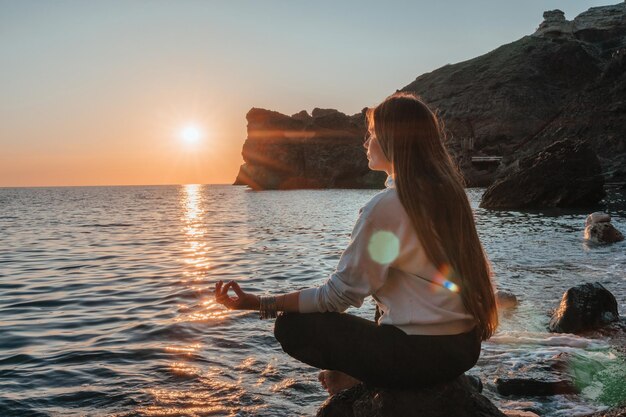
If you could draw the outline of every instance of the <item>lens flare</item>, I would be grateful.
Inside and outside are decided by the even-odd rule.
[[[456,293],[460,293],[460,287],[455,283],[451,280],[454,275],[453,269],[447,264],[442,264],[438,269],[438,271],[433,280],[433,284],[432,290],[435,291],[441,287],[445,288],[452,292]]]
[[[449,290],[453,292],[457,292],[458,293],[460,289],[459,288],[455,283],[446,280],[446,281],[443,282],[443,286]]]
[[[371,258],[372,259],[380,264],[386,265],[391,263],[398,257],[400,248],[400,241],[394,233],[382,230],[380,231],[376,231],[371,237],[368,246],[368,251]]]

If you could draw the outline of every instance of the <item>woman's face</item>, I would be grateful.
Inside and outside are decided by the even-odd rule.
[[[364,146],[367,150],[368,165],[371,170],[378,171],[385,171],[389,176],[392,172],[392,166],[391,162],[387,159],[374,133],[370,133],[365,141]]]

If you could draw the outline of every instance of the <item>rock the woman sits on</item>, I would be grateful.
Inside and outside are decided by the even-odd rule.
[[[362,208],[351,237],[335,271],[322,286],[271,297],[259,297],[243,291],[235,281],[217,283],[215,289],[216,300],[230,309],[260,309],[262,317],[276,317],[277,311],[285,312],[276,319],[275,335],[285,352],[303,362],[323,370],[318,378],[331,395],[360,382],[376,387],[401,388],[429,386],[454,379],[474,366],[480,354],[481,343],[494,333],[498,320],[489,264],[477,234],[473,216],[463,185],[463,181],[444,145],[441,127],[434,113],[415,95],[397,92],[368,112],[368,133],[365,143],[370,169],[388,173],[387,188],[376,195]],[[349,306],[360,307],[368,295],[373,297],[381,314],[376,322],[343,313]],[[231,288],[237,294],[233,297],[227,294]]]

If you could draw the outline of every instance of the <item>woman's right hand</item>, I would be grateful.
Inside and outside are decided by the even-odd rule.
[[[215,298],[217,302],[232,310],[258,310],[260,307],[260,300],[258,296],[244,292],[235,281],[230,281],[225,285],[223,285],[223,281],[217,281],[215,288]],[[231,297],[228,295],[228,291],[231,287],[237,296],[238,297]]]

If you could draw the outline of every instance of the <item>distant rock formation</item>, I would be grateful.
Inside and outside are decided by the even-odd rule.
[[[553,207],[588,207],[596,205],[605,196],[604,181],[601,172],[599,160],[587,142],[567,139],[555,143],[538,153],[520,160],[517,166],[504,176],[489,187],[482,196],[480,207],[492,209],[527,209]]]
[[[502,46],[486,54],[464,62],[446,66],[422,75],[401,90],[416,92],[438,112],[445,122],[449,144],[470,184],[478,176],[494,178],[519,158],[538,151],[554,142],[566,138],[588,140],[600,159],[603,171],[608,181],[626,182],[626,66],[626,2],[615,5],[591,8],[571,21],[566,20],[562,10],[544,12],[544,21],[534,34]],[[501,167],[485,171],[471,163],[471,156],[503,156]]]
[[[443,118],[447,134],[447,143],[466,179],[468,186],[486,186],[524,157],[565,138],[588,140],[600,160],[602,172],[608,182],[626,183],[626,54],[626,2],[614,5],[591,8],[569,21],[560,10],[546,11],[542,22],[534,33],[471,60],[445,66],[420,76],[400,90],[417,92]],[[235,184],[250,184],[253,188],[352,187],[383,186],[378,173],[368,173],[365,158],[359,148],[363,131],[363,115],[346,116],[334,110],[316,109],[311,116],[304,111],[290,117],[262,109],[252,109],[248,115],[249,133],[243,152],[244,163]],[[483,164],[472,157],[501,156],[500,163]]]
[[[314,109],[310,116],[305,110],[291,116],[272,111],[253,107],[246,116],[248,135],[243,147],[242,155],[245,162],[241,167],[234,185],[247,185],[256,190],[269,189],[332,188],[382,188],[386,177],[383,173],[370,171],[363,146],[365,130],[365,118],[364,113],[348,116],[333,109]]]

